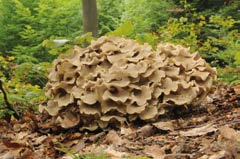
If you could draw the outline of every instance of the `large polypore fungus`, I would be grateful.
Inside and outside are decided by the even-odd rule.
[[[147,121],[154,120],[160,115],[165,113],[168,107],[172,107],[191,106],[196,105],[202,101],[211,88],[213,81],[216,76],[216,71],[212,68],[196,53],[190,54],[188,49],[182,47],[169,44],[159,44],[156,50],[153,50],[151,46],[147,44],[141,45],[134,41],[116,37],[102,37],[97,40],[92,42],[87,48],[83,49],[76,46],[69,55],[60,57],[54,61],[54,66],[50,72],[49,77],[49,81],[46,86],[47,91],[47,95],[50,99],[46,106],[41,106],[41,110],[46,110],[54,119],[59,124],[64,128],[70,128],[78,125],[82,131],[84,129],[93,130],[100,128],[104,128],[113,122],[115,126],[127,122],[139,119]]]

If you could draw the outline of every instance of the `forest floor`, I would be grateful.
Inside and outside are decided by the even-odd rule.
[[[125,158],[134,159],[145,159],[149,158],[160,159],[189,159],[193,158],[208,159],[240,159],[240,83],[232,86],[223,85],[219,85],[214,93],[210,96],[198,107],[179,114],[170,115],[167,117],[161,118],[158,122],[142,124],[136,123],[117,130],[113,129],[108,129],[103,131],[93,132],[80,132],[73,129],[63,131],[57,128],[51,128],[49,124],[44,122],[44,114],[36,115],[28,111],[19,121],[12,119],[10,123],[3,120],[0,121],[0,159],[49,159],[53,158],[70,159],[104,159],[108,158],[115,159]]]

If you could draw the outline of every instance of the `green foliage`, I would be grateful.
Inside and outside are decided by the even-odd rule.
[[[158,30],[161,40],[165,42],[169,42],[183,45],[191,48],[192,52],[197,51],[213,66],[218,67],[218,71],[219,79],[229,83],[234,83],[240,81],[240,73],[239,69],[240,59],[240,53],[239,30],[236,29],[236,26],[239,26],[239,21],[232,18],[234,17],[224,15],[221,11],[225,10],[226,12],[232,10],[236,9],[237,4],[233,3],[230,8],[219,3],[215,8],[209,8],[206,10],[200,6],[207,4],[202,4],[196,8],[192,7],[200,3],[189,3],[185,0],[181,0],[180,4],[184,10],[179,18],[173,18],[169,19],[167,23]],[[200,10],[203,12],[196,12]]]
[[[212,15],[219,15],[222,17],[224,17],[231,16],[233,19],[238,20],[240,19],[240,13],[239,11],[240,5],[239,1],[235,0],[214,0],[208,1],[197,0],[191,1],[181,0],[181,5],[184,6],[184,4],[190,5],[189,6],[189,8],[195,8],[195,11],[207,17],[209,17]],[[240,32],[240,25],[239,23],[235,23],[237,24],[234,24],[234,28],[239,30]],[[179,16],[183,16],[189,13],[186,10]],[[180,0],[176,0],[178,1]]]
[[[46,48],[41,45],[43,40],[50,38],[51,36],[60,37],[74,37],[82,33],[82,29],[81,10],[80,12],[81,4],[79,0],[64,1],[62,0],[36,0],[33,4],[29,3],[29,0],[0,0],[0,26],[3,26],[0,32],[0,48],[4,55],[14,55],[18,64],[25,62],[29,62],[36,63],[47,61],[52,61],[56,56],[49,56]]]
[[[65,39],[63,39],[59,38],[59,39],[53,36],[49,37],[51,38],[45,40],[42,42],[42,46],[46,48],[47,49],[48,49],[49,54],[54,55],[54,56],[59,55],[65,52],[67,52],[71,49],[73,45],[71,44],[69,44],[69,40]],[[59,40],[65,41],[63,42],[65,43],[59,44],[58,44],[54,41]]]
[[[79,0],[64,1],[60,0],[37,0],[33,2],[26,0],[8,0],[10,1],[0,0],[0,24],[1,28],[0,33],[0,51],[2,52],[0,56],[0,77],[4,82],[10,103],[17,107],[20,112],[30,107],[32,109],[37,109],[39,103],[45,100],[44,91],[43,87],[44,87],[47,81],[47,70],[50,66],[50,62],[60,53],[66,51],[66,48],[70,49],[73,45],[66,46],[53,48],[44,46],[45,39],[49,39],[52,40],[61,38],[61,37],[73,39],[82,33],[81,8],[81,4]],[[89,36],[85,35],[84,37],[76,38],[76,43],[80,43],[81,39],[83,39],[87,42],[89,42]],[[2,108],[4,108],[4,103],[1,92],[0,94],[0,103]],[[0,108],[2,116],[9,110]]]
[[[199,51],[202,56],[213,66],[218,67],[218,71],[219,79],[226,82],[231,83],[235,83],[240,81],[240,71],[239,69],[240,59],[239,26],[239,20],[233,18],[240,16],[236,9],[239,4],[233,3],[229,5],[224,5],[220,3],[213,9],[209,8],[205,10],[202,8],[192,9],[192,5],[187,3],[183,0],[181,1],[184,6],[185,11],[184,16],[189,18],[183,23],[178,19],[175,19],[176,24],[172,23],[168,23],[167,25],[170,29],[172,27],[176,29],[173,35],[180,35],[185,32],[185,36],[175,37],[172,38],[177,40],[175,41],[191,47],[193,51]],[[223,14],[224,9],[226,13],[229,11],[237,13],[232,17],[226,15],[232,15],[232,14]],[[165,30],[161,28],[162,33],[166,33],[168,29]],[[161,34],[165,36],[170,37],[170,34]],[[185,27],[176,27],[177,25],[181,25]],[[200,10],[203,12],[196,12],[196,10]],[[165,41],[171,40],[170,38]]]
[[[150,44],[154,47],[160,42],[168,42],[183,45],[187,47],[190,47],[192,52],[198,51],[211,65],[219,68],[220,79],[229,79],[224,81],[232,82],[240,80],[239,71],[230,71],[229,74],[227,72],[223,71],[225,67],[235,68],[240,65],[240,54],[239,33],[236,28],[239,24],[239,22],[231,17],[221,14],[220,10],[234,10],[238,5],[234,3],[230,5],[219,4],[214,8],[207,8],[215,11],[219,14],[210,14],[208,10],[204,10],[204,8],[193,8],[197,4],[201,6],[203,5],[200,1],[195,3],[189,3],[185,0],[181,0],[180,3],[176,3],[183,9],[179,11],[179,14],[175,15],[176,18],[172,17],[163,25],[158,29],[157,33],[154,32],[154,29],[150,29],[150,31],[141,31],[141,33],[137,32],[139,28],[135,26],[134,20],[131,19],[134,16],[129,16],[131,20],[124,24],[119,27],[114,31],[109,32],[107,35],[113,35],[130,37],[134,38],[141,43],[146,42]],[[136,3],[132,1],[124,1],[126,2],[123,6],[130,13],[131,11],[135,13],[139,11],[137,7],[134,11],[128,9],[131,5],[135,5],[141,8],[144,4],[144,1],[138,1],[142,5],[141,7]],[[200,10],[204,12],[196,12]],[[145,10],[148,10],[146,6]],[[144,25],[140,26],[144,28]],[[231,78],[227,77],[231,75]]]
[[[239,65],[235,67],[230,67],[230,66],[223,68],[218,68],[218,79],[224,82],[232,84],[239,83],[240,81],[240,69]]]
[[[20,36],[18,33],[22,32],[24,30],[24,26],[27,24],[31,23],[32,19],[33,18],[29,9],[25,7],[24,6],[19,0],[8,0],[10,1],[1,0],[0,3],[0,24],[1,28],[0,37],[1,41],[0,42],[0,47],[4,53],[9,51],[16,46],[21,43]]]
[[[39,68],[33,68],[37,66],[30,63],[26,63],[19,66],[15,63],[13,62],[14,58],[15,57],[11,56],[6,57],[0,56],[0,80],[2,80],[4,85],[4,88],[7,93],[9,102],[14,106],[16,110],[20,113],[24,112],[27,109],[31,109],[37,112],[38,104],[46,99],[45,95],[44,94],[44,89],[40,88],[38,79],[41,74],[45,79],[46,81],[46,69],[48,66],[49,68],[48,63],[42,63],[38,64]],[[0,92],[0,118],[5,116],[6,112],[7,114],[11,114],[14,112],[12,112],[5,107],[5,101],[4,101],[2,92]],[[35,80],[33,79],[36,79],[36,83],[37,84],[32,83],[34,84],[27,83],[27,80],[34,82]],[[31,71],[37,71],[42,73],[35,73]]]
[[[81,34],[82,29],[81,10],[81,1],[77,0],[66,1],[60,0],[39,0],[38,7],[35,9],[37,13],[36,14],[36,20],[37,18],[39,24],[38,29],[44,33],[45,34],[45,38],[53,35],[59,37],[63,36],[64,37],[70,37],[76,35]]]
[[[99,29],[99,35],[103,35],[114,30],[120,26],[122,22],[121,21],[121,17],[123,9],[123,1],[121,0],[97,0],[98,8],[98,15],[99,23],[98,21]]]
[[[184,45],[188,47],[191,47],[192,51],[199,51],[202,56],[213,66],[222,67],[229,65],[233,65],[239,63],[238,58],[239,46],[239,38],[238,31],[233,29],[234,24],[237,23],[235,20],[230,17],[225,18],[218,15],[207,17],[200,15],[196,13],[193,13],[192,19],[184,17],[177,19],[170,19],[165,26],[160,27],[159,32],[162,41],[174,43]]]
[[[16,57],[10,56],[5,57],[1,55],[1,51],[0,53],[0,78],[4,77],[9,78],[10,78],[12,71],[12,69],[10,69],[16,65],[16,64],[12,62],[15,58]]]
[[[132,23],[130,22],[132,21],[128,21],[122,25],[115,30],[108,33],[106,35],[121,36],[129,36],[133,33],[134,29],[134,27]]]
[[[21,113],[25,111],[27,108],[31,109],[35,111],[37,111],[38,107],[38,103],[39,104],[46,99],[45,95],[44,94],[45,91],[38,86],[39,85],[34,85],[34,86],[30,84],[19,82],[14,79],[15,80],[13,80],[6,82],[6,91],[7,89],[9,96],[8,94],[9,101],[17,110],[17,111]]]
[[[135,37],[136,40],[141,44],[147,43],[149,44],[155,49],[157,44],[160,42],[159,37],[156,33],[152,32],[153,33],[147,33],[137,34]]]
[[[165,23],[171,14],[168,10],[174,7],[172,0],[150,0],[152,1],[146,0],[98,0],[99,11],[99,32],[101,36],[116,29],[125,24],[129,22],[133,25],[134,29],[131,34],[132,39],[136,34],[141,34],[145,32],[154,31],[161,25]]]
[[[34,64],[30,62],[25,62],[27,63],[23,63],[19,65],[18,65],[13,73],[15,78],[20,80],[20,82],[25,82],[29,83],[33,85],[37,85],[41,87],[44,87],[48,79],[47,78],[48,72],[47,74],[47,69],[51,67],[51,64],[47,62],[43,62],[38,64]]]
[[[37,109],[39,103],[45,99],[43,86],[44,87],[47,81],[47,70],[50,66],[50,62],[57,56],[48,53],[49,49],[43,45],[43,41],[52,37],[58,38],[59,37],[63,37],[72,38],[82,33],[81,9],[81,4],[79,0],[64,1],[62,0],[37,0],[33,1],[27,0],[0,0],[0,47],[1,54],[0,55],[0,79],[4,80],[4,84],[7,91],[10,103],[17,107],[20,112],[30,107],[32,109]],[[10,110],[4,109],[4,103],[1,92],[0,95],[0,104],[1,108],[0,117]]]
[[[78,36],[76,37],[72,40],[74,45],[78,45],[79,46],[84,47],[88,44],[93,40],[95,39],[92,37],[92,33],[87,33],[85,34],[81,35],[83,36]]]
[[[0,102],[0,118],[2,118],[6,117],[7,113],[9,115],[13,115],[11,114],[15,113],[5,107],[4,106],[4,102],[3,104],[1,100]],[[3,98],[1,96],[0,94],[0,98]]]
[[[8,94],[8,99],[10,103],[20,114],[24,112],[26,109],[30,109],[36,111],[37,113],[38,105],[39,104],[46,99],[45,95],[44,94],[44,89],[42,89],[37,85],[33,85],[29,84],[18,81],[15,79],[13,79],[9,81],[4,80],[4,87]],[[4,113],[11,113],[10,111],[5,108],[5,104],[4,102],[2,93],[0,93],[0,117],[2,117],[6,114]],[[3,80],[3,78],[0,79]]]
[[[158,29],[159,26],[164,24],[164,22],[166,22],[169,17],[171,13],[167,11],[175,6],[174,5],[171,0],[160,0],[162,1],[156,0],[150,0],[152,1],[146,0],[124,0],[123,11],[121,16],[121,20],[122,22],[131,21],[134,26],[135,29],[135,33],[142,33]]]
[[[74,45],[77,45],[81,47],[86,47],[94,38],[92,37],[92,33],[87,33],[80,36],[78,36],[74,38],[67,40],[69,39],[56,39],[53,37],[52,37],[49,39],[44,40],[42,44],[44,47],[48,49],[50,54],[55,55],[66,54],[70,52],[73,49]]]

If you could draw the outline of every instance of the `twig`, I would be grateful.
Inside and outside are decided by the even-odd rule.
[[[7,109],[11,110],[12,112],[13,110],[13,116],[17,119],[19,119],[20,118],[17,112],[12,106],[9,102],[7,96],[7,94],[3,87],[3,83],[0,79],[0,90],[2,91],[5,103],[7,107]],[[6,117],[7,121],[10,121],[10,116],[8,116]]]

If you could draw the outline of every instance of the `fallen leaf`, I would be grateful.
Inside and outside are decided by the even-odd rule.
[[[37,119],[36,115],[32,112],[29,110],[27,110],[24,115],[25,118],[28,118],[34,121],[38,120]]]
[[[0,159],[15,159],[19,158],[19,156],[20,154],[23,149],[10,149],[12,150],[8,149],[11,151],[9,151],[4,154],[0,155]]]
[[[95,144],[89,144],[91,145],[87,145],[84,149],[80,151],[82,153],[80,154],[89,153],[95,153],[96,154],[102,151],[104,149],[102,147],[104,146],[100,146]],[[101,149],[101,151],[98,150]]]
[[[121,127],[120,133],[123,138],[127,138],[129,140],[138,138],[137,137],[137,131],[135,129],[128,127],[129,128],[125,127]]]
[[[134,132],[132,128],[128,127],[121,127],[120,134],[124,136],[126,136],[130,135]]]
[[[102,142],[105,144],[112,144],[116,146],[124,144],[123,143],[123,141],[116,132],[117,131],[111,130],[110,130],[108,134],[106,136],[104,141]]]
[[[217,131],[217,130],[214,125],[210,124],[209,124],[199,127],[191,129],[187,131],[180,131],[180,135],[183,136],[199,136],[206,135],[208,133]]]
[[[71,147],[79,143],[79,142],[78,138],[77,140],[68,140],[65,142],[64,143],[65,146],[70,147]]]
[[[222,128],[221,126],[219,130],[220,132],[220,138],[227,139],[233,141],[235,141],[240,142],[240,133],[239,133],[233,129],[228,127],[229,126],[222,126]]]
[[[166,122],[158,122],[153,124],[153,126],[154,126],[158,129],[166,131],[174,131],[174,126],[172,122],[173,121],[168,121]]]
[[[17,132],[21,130],[21,125],[23,125],[19,123],[15,123],[13,126],[13,130],[16,132]]]
[[[11,152],[9,152],[4,154],[1,156],[0,154],[0,158],[3,159],[14,159],[16,156]]]
[[[38,145],[43,143],[44,140],[48,138],[46,135],[45,135],[35,138],[35,143],[34,144]]]
[[[23,154],[22,153],[20,158],[19,156],[19,159],[34,159],[34,153],[33,152],[29,150],[25,150]]]
[[[222,159],[226,157],[226,151],[222,150],[223,151],[220,151],[215,154],[210,156],[208,159]]]
[[[202,116],[198,117],[194,117],[193,116],[192,121],[194,124],[197,123],[195,124],[199,123],[203,123],[209,120],[209,117],[207,116]]]
[[[60,158],[62,159],[74,159],[70,156],[64,156],[62,157]]]
[[[163,148],[159,148],[161,147],[158,145],[152,145],[150,146],[145,146],[144,153],[149,156],[154,158],[155,159],[164,159],[165,157],[165,152]]]
[[[18,149],[23,147],[24,146],[18,143],[12,142],[6,139],[4,139],[2,140],[5,146],[9,148]]]
[[[0,144],[0,153],[4,152],[8,149],[7,148],[4,144]]]
[[[154,130],[152,125],[146,125],[142,127],[138,130],[137,131],[139,137],[148,137],[154,134]]]
[[[199,158],[197,159],[209,159],[209,156],[208,155],[204,155]]]
[[[28,145],[27,139],[29,138],[27,138],[30,132],[22,131],[24,132],[20,132],[15,135],[14,140],[16,143],[23,145]]]
[[[233,86],[233,88],[236,94],[240,94],[240,84],[236,84],[238,85]]]
[[[104,148],[104,154],[105,152],[106,156],[110,156],[111,158],[112,159],[122,159],[124,157],[129,156],[129,154],[125,152],[120,152],[115,150],[112,146],[108,146],[105,150]]]
[[[71,134],[68,135],[70,136],[67,136],[67,140],[73,140],[78,139],[82,137],[82,134],[78,132]]]
[[[97,134],[95,134],[89,137],[89,141],[93,142],[94,143],[98,141],[100,139],[105,135],[105,132],[101,132]]]
[[[85,147],[85,142],[82,140],[80,141],[75,145],[72,147],[73,150],[77,152],[81,150]]]

